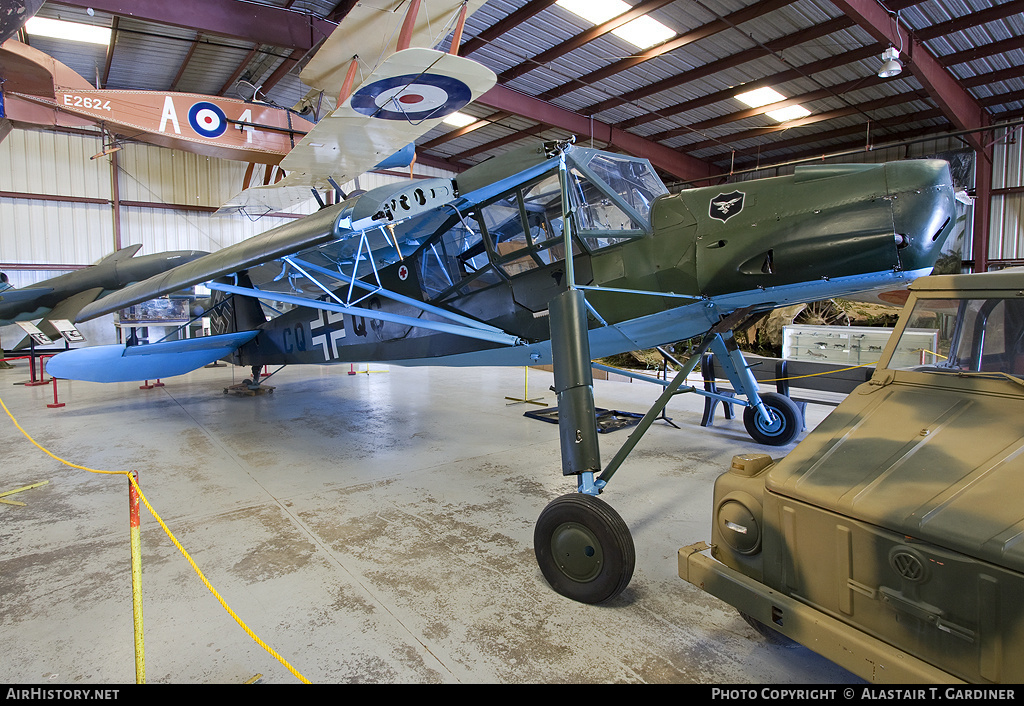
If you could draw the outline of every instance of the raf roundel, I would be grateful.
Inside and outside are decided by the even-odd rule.
[[[445,117],[457,111],[469,103],[472,97],[471,89],[463,82],[448,76],[429,74],[411,74],[382,79],[361,88],[352,95],[351,107],[356,111],[367,116],[390,120],[404,120],[412,122]]]
[[[188,113],[189,125],[200,135],[207,138],[216,138],[223,134],[227,128],[228,122],[224,113],[217,105],[206,101],[201,101],[192,105]]]

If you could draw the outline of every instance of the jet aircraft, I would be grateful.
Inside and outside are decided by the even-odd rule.
[[[174,251],[134,257],[143,245],[132,245],[110,254],[94,265],[36,283],[29,287],[17,289],[10,286],[6,275],[0,272],[0,326],[43,318],[37,328],[51,338],[59,338],[60,334],[50,321],[63,319],[73,321],[84,306],[129,284],[147,279],[159,273],[209,254],[202,251]],[[11,350],[16,350],[28,344],[27,337]]]

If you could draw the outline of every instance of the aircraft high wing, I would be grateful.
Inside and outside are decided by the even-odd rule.
[[[131,283],[146,280],[154,275],[209,254],[201,251],[173,251],[135,257],[142,245],[132,245],[112,253],[91,266],[39,282],[27,288],[0,287],[0,325],[43,318],[38,325],[39,330],[52,339],[60,338],[60,334],[53,324],[54,320],[74,320],[84,306]],[[27,337],[11,350],[17,350],[28,345]]]

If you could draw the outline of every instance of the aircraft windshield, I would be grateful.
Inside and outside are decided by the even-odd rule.
[[[556,170],[514,186],[449,222],[442,236],[432,238],[418,252],[417,272],[425,295],[432,300],[446,300],[565,259],[560,173]],[[568,189],[575,219],[573,255],[596,251],[627,240],[643,237],[650,232],[650,211],[653,200],[668,192],[647,161],[585,149],[575,149],[569,152]]]
[[[984,299],[919,299],[887,365],[892,369],[908,369],[941,372],[1007,373],[1018,376],[1024,375],[1024,301],[1017,299],[988,298]]]
[[[598,177],[645,221],[649,223],[649,213],[651,204],[656,197],[668,192],[659,177],[653,172],[647,162],[610,154],[597,154],[586,165]]]

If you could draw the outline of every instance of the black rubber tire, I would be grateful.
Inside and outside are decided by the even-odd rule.
[[[546,580],[557,593],[582,603],[592,604],[607,601],[619,595],[629,583],[635,566],[635,550],[632,538],[625,523],[612,507],[597,497],[581,493],[572,493],[558,497],[546,506],[537,520],[534,537],[535,552],[539,566]]]
[[[783,422],[778,429],[768,429],[764,424],[761,416],[753,406],[744,407],[743,419],[745,428],[751,438],[761,444],[775,446],[783,446],[792,442],[802,430],[802,414],[797,404],[784,395],[769,392],[761,395],[761,400],[773,416]]]
[[[771,627],[747,614],[742,611],[738,611],[743,620],[768,642],[781,646],[790,648],[799,646],[799,643]]]

